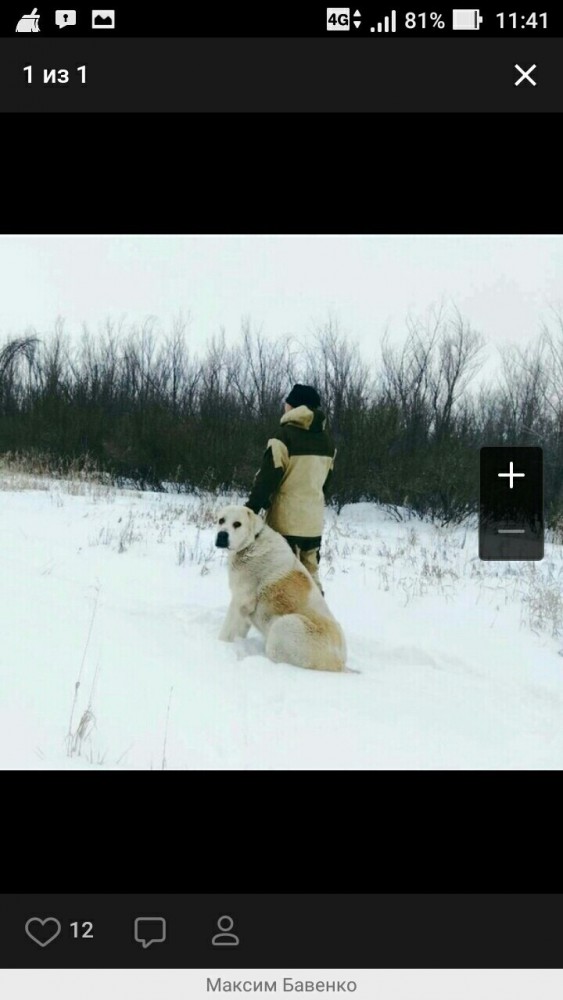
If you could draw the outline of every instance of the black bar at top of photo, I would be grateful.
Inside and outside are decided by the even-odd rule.
[[[1,966],[13,968],[237,968],[325,969],[352,968],[556,968],[561,966],[561,918],[563,894],[232,894],[3,894],[0,915]],[[217,933],[230,933],[238,939],[232,947],[216,947],[212,940]],[[143,948],[146,938],[154,942]]]
[[[219,5],[209,4],[163,6],[124,4],[110,10],[80,5],[63,10],[60,5],[44,5],[38,1],[27,4],[3,4],[0,13],[0,36],[10,37],[23,32],[37,37],[96,36],[101,40],[113,37],[324,37],[334,43],[369,35],[375,42],[382,37],[563,37],[563,11],[561,4],[539,5],[535,13],[530,6],[486,5],[460,9],[438,3],[395,5],[388,3],[360,2],[349,7],[330,7],[318,3],[304,4]]]

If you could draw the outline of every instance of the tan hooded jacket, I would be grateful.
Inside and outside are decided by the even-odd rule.
[[[312,410],[303,404],[290,410],[282,416],[279,431],[268,441],[261,468],[255,476],[253,487],[247,506],[257,511],[263,508],[267,509],[266,522],[275,530],[284,535],[312,538],[320,538],[323,528],[325,491],[332,473],[336,450],[326,428],[326,417],[320,409]]]

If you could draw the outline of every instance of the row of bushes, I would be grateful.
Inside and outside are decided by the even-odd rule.
[[[376,357],[368,361],[331,321],[303,342],[290,337],[274,342],[244,323],[238,343],[228,347],[224,333],[211,340],[201,356],[189,350],[189,329],[180,319],[167,336],[158,331],[155,321],[125,331],[110,324],[94,338],[87,330],[79,341],[68,339],[60,322],[48,337],[30,331],[0,347],[0,452],[47,453],[57,461],[94,463],[118,480],[128,479],[155,489],[172,480],[181,488],[249,488],[267,440],[280,418],[284,398],[294,381],[305,382],[318,387],[338,450],[332,497],[338,505],[367,498],[450,523],[478,510],[478,451],[482,444],[539,444],[544,446],[546,507],[550,523],[558,523],[563,511],[563,330],[560,321],[525,349],[504,350],[498,376],[491,385],[475,379],[485,358],[485,341],[455,311],[434,313],[430,322],[409,321],[400,349],[384,338]]]

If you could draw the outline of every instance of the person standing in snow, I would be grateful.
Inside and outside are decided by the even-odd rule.
[[[256,513],[266,509],[266,523],[285,537],[292,550],[309,572],[324,595],[318,573],[324,516],[324,501],[333,471],[336,449],[326,429],[326,417],[320,408],[321,402],[318,392],[311,386],[295,384],[286,399],[285,410],[276,433],[268,440],[261,466],[254,478],[253,486],[246,505]]]

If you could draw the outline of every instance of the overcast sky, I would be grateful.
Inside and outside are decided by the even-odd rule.
[[[443,300],[457,305],[463,316],[493,344],[522,343],[534,337],[552,309],[563,306],[563,237],[240,237],[86,237],[80,238],[0,237],[0,341],[31,326],[44,334],[59,315],[65,318],[68,332],[77,332],[85,321],[93,330],[108,317],[136,321],[155,315],[165,328],[179,312],[191,316],[190,337],[195,348],[202,347],[209,336],[224,326],[229,340],[235,340],[244,316],[270,336],[293,334],[301,338],[332,314],[369,357],[376,348],[386,327],[397,341],[401,339],[407,314],[422,315]]]

